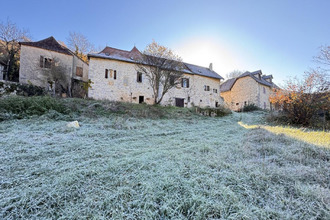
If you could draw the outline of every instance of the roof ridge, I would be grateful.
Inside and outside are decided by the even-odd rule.
[[[100,53],[106,49],[109,48],[109,49],[113,49],[118,50],[124,52],[131,52],[127,50],[124,50],[112,47],[107,46],[100,52],[98,53]]]

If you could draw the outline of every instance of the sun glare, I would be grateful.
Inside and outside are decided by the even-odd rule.
[[[178,47],[173,47],[176,52],[183,60],[185,62],[202,66],[208,67],[210,63],[213,63],[213,67],[216,72],[224,77],[228,73],[240,67],[241,63],[239,59],[234,56],[229,47],[222,43],[213,39],[207,38],[196,38],[185,41],[177,46]]]

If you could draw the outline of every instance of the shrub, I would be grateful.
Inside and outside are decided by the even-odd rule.
[[[0,98],[0,113],[1,115],[0,120],[3,120],[13,118],[21,119],[29,116],[36,115],[40,116],[46,114],[50,111],[55,111],[62,114],[69,114],[70,110],[62,103],[60,99],[53,98],[48,96],[20,97],[22,96],[9,96],[11,97]]]
[[[209,108],[211,107],[204,108],[196,107],[196,112],[202,115],[210,116],[221,117],[228,115],[232,113],[231,110],[222,105],[219,106],[215,108]]]
[[[296,80],[288,82],[284,90],[278,90],[270,97],[270,101],[282,109],[282,114],[286,116],[289,123],[301,125],[305,126],[309,126],[313,125],[317,121],[319,121],[320,115],[327,115],[330,109],[330,96],[329,87],[330,83],[326,75],[315,72],[310,72],[312,73],[307,73],[302,81]]]
[[[245,106],[237,111],[241,112],[249,112],[258,110],[262,110],[260,108],[253,103],[251,104],[245,105]]]

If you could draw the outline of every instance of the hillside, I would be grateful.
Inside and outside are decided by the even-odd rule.
[[[7,219],[24,218],[78,218],[101,219],[105,218],[122,219],[258,219],[330,219],[330,171],[330,150],[329,141],[316,145],[290,137],[282,133],[275,134],[266,129],[264,122],[265,112],[237,113],[220,118],[204,117],[189,113],[187,109],[175,109],[169,114],[174,117],[134,117],[124,114],[117,114],[83,117],[84,113],[79,114],[80,129],[65,127],[68,121],[75,118],[72,114],[59,114],[53,119],[48,115],[28,117],[20,120],[13,119],[0,122],[0,169],[2,174],[0,178],[0,217]],[[325,132],[320,134],[326,141],[330,134]],[[87,109],[97,107],[88,102]]]

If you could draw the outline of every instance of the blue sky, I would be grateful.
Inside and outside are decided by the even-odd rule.
[[[290,77],[297,76],[302,76],[303,72],[316,65],[312,62],[313,56],[317,55],[321,45],[330,44],[330,18],[329,14],[330,0],[273,0],[247,0],[243,1],[229,0],[207,1],[170,0],[164,1],[153,0],[92,1],[82,0],[36,1],[32,0],[26,1],[8,1],[1,0],[1,5],[6,7],[0,14],[0,20],[4,21],[8,18],[20,27],[29,30],[33,40],[37,41],[50,36],[65,42],[70,31],[81,32],[98,48],[103,48],[105,45],[129,51],[135,45],[138,49],[143,50],[147,44],[154,40],[172,49],[187,62],[207,67],[211,61],[215,71],[222,76],[236,69],[252,71],[260,69],[266,74],[273,74],[275,82],[281,84]]]

